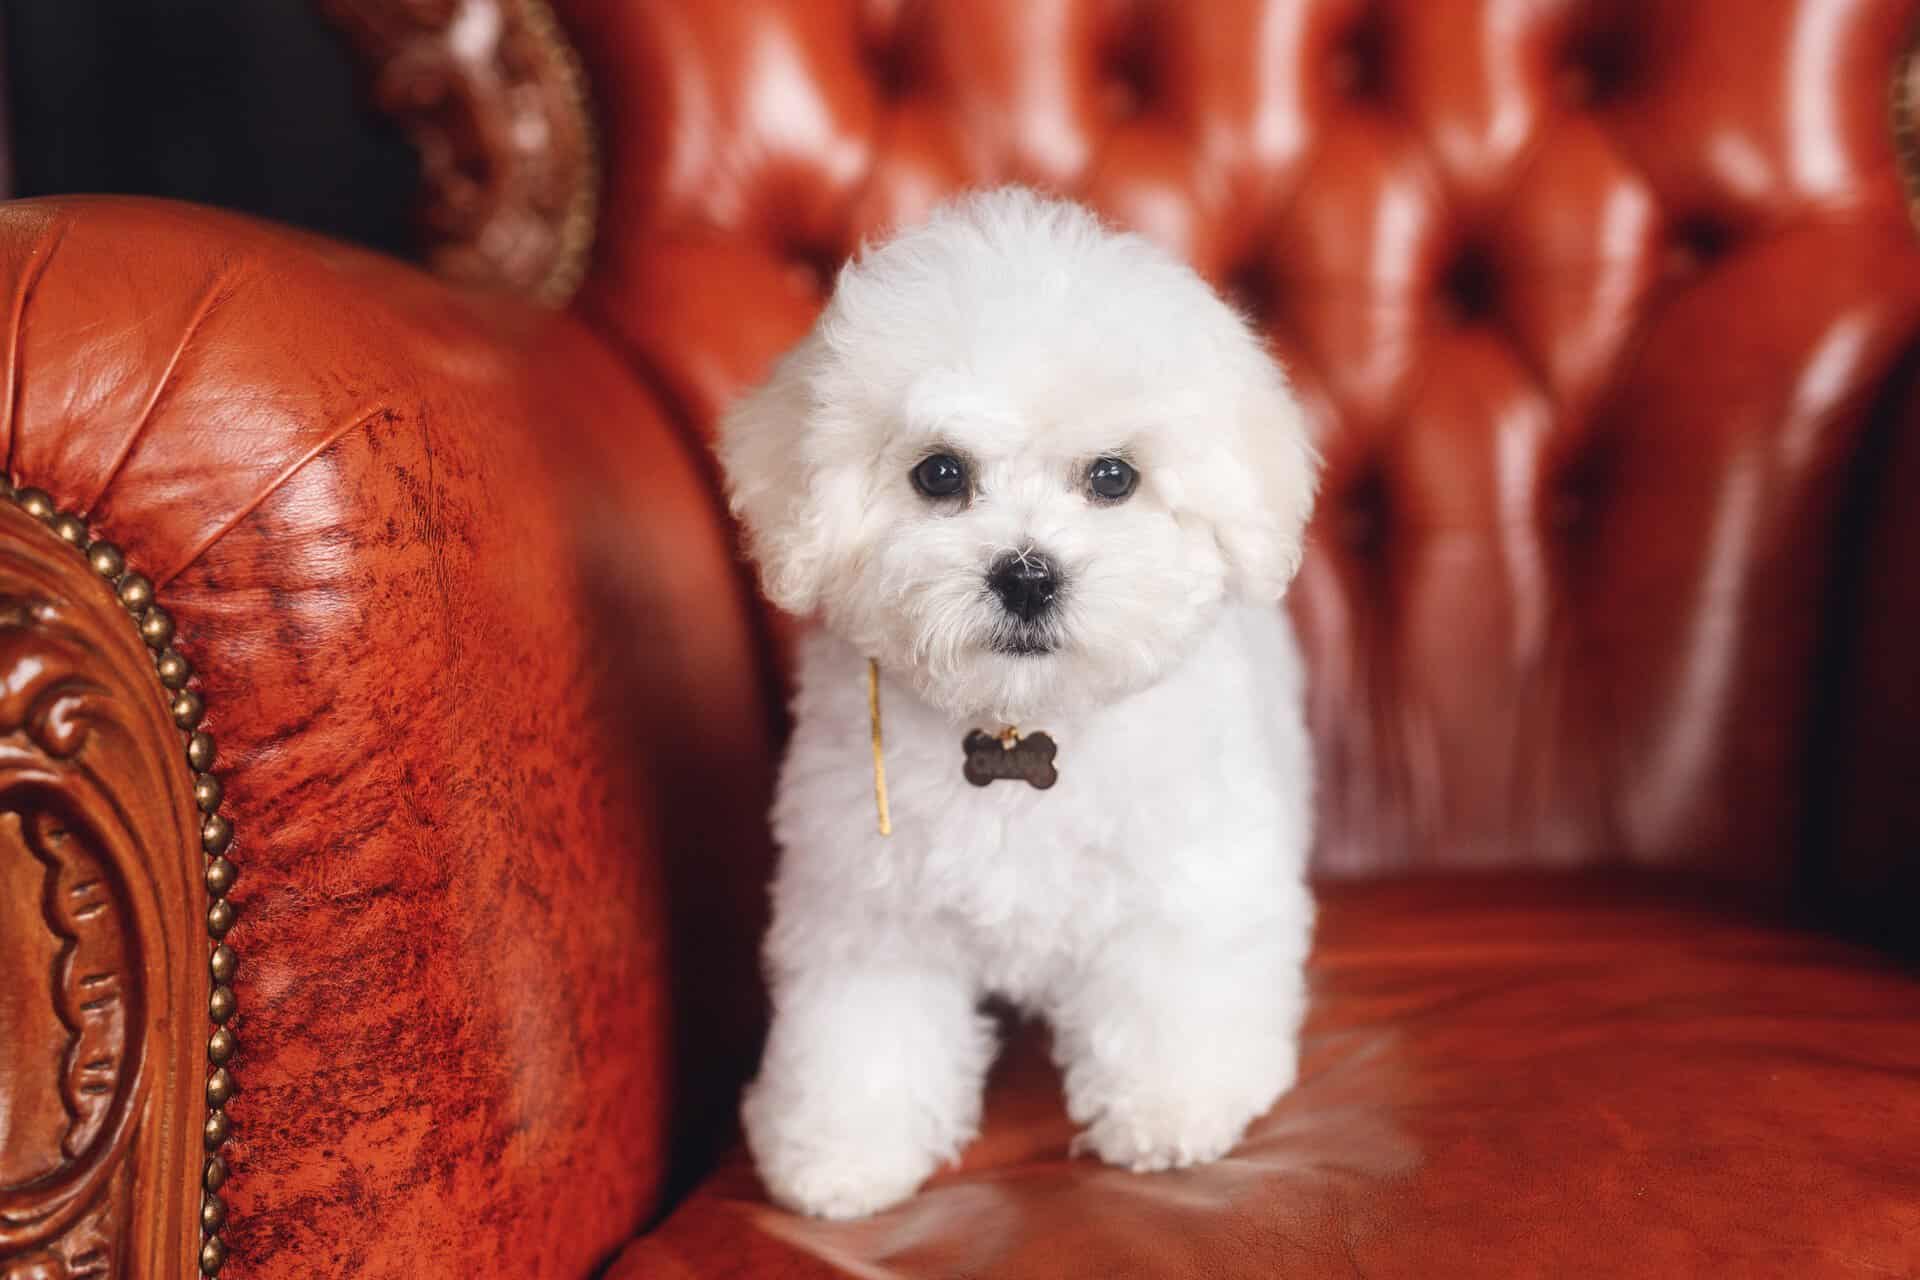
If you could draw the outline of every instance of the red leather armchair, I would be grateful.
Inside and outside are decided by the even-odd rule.
[[[0,509],[0,1276],[497,1276],[971,1276],[1913,1273],[1920,1267],[1920,981],[1846,930],[1901,944],[1920,899],[1920,525],[1905,498],[1920,482],[1920,262],[1893,124],[1906,119],[1906,0],[1699,0],[1670,4],[1409,0],[753,2],[585,0],[406,5],[330,4],[379,65],[374,89],[424,136],[442,281],[358,251],[209,210],[101,197],[0,208],[8,494]],[[1321,769],[1323,902],[1303,1079],[1226,1162],[1144,1178],[1077,1160],[1043,1052],[1016,1036],[966,1161],[902,1208],[854,1225],[805,1222],[768,1207],[726,1129],[761,1019],[755,969],[786,623],[763,610],[734,551],[705,441],[719,407],[808,325],[835,264],[867,236],[961,187],[1011,179],[1063,189],[1177,247],[1261,320],[1323,425],[1329,466],[1309,564],[1291,601],[1309,653]]]

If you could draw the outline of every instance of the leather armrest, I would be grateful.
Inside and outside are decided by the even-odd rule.
[[[225,1244],[249,1276],[585,1274],[655,1211],[668,1168],[678,1019],[668,973],[689,955],[669,931],[669,893],[713,847],[760,854],[769,753],[764,661],[723,516],[700,464],[625,370],[576,319],[457,293],[405,266],[233,216],[145,200],[23,202],[0,209],[0,262],[10,310],[4,443],[15,484],[40,488],[149,579],[191,665],[231,826],[236,977]],[[146,1181],[182,1171],[133,1167],[132,1199],[102,1199],[100,1220],[123,1241],[153,1229]],[[147,973],[206,964],[200,900],[187,954],[145,955]],[[207,1008],[180,1006],[165,1033],[203,1043],[212,1029]],[[52,1064],[8,1055],[0,1095]],[[714,893],[759,900],[757,874],[718,878]]]

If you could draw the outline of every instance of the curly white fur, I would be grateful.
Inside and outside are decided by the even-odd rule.
[[[775,1012],[762,1066],[742,1108],[748,1143],[776,1201],[831,1218],[863,1215],[904,1198],[974,1135],[995,1033],[978,1002],[998,994],[1050,1020],[1072,1116],[1102,1159],[1141,1171],[1219,1157],[1293,1080],[1313,909],[1303,876],[1310,831],[1310,752],[1301,717],[1301,664],[1278,600],[1297,567],[1318,466],[1300,412],[1260,341],[1193,272],[1139,237],[1111,232],[1080,207],[1012,188],[966,198],[847,266],[817,327],[723,423],[721,449],[735,508],[774,602],[825,623],[802,643],[796,722],[772,816],[782,852],[766,954]],[[1046,554],[1065,579],[1046,654],[1009,654],[994,646],[1008,615],[985,583],[989,565],[1008,552]],[[1059,744],[1059,783],[1045,792],[1006,780],[980,789],[962,779],[961,739],[971,728],[1047,730]],[[865,686],[868,657],[881,664],[894,834],[875,831]],[[952,452],[971,466],[970,498],[930,503],[909,475],[931,452]],[[1112,455],[1138,467],[1138,489],[1118,505],[1089,499],[1087,465]]]

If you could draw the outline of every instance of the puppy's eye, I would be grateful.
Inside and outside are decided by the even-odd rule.
[[[1134,467],[1119,458],[1103,457],[1092,463],[1087,474],[1087,485],[1092,496],[1099,501],[1112,503],[1122,501],[1129,497],[1136,486],[1138,474]]]
[[[967,473],[964,464],[952,454],[939,453],[929,456],[918,463],[911,473],[912,482],[920,493],[931,498],[948,498],[962,494],[967,486]]]

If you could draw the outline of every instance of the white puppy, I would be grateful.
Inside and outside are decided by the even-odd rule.
[[[863,1215],[903,1199],[974,1136],[994,1022],[980,1011],[990,994],[1050,1020],[1070,1112],[1101,1158],[1134,1170],[1159,1170],[1222,1156],[1293,1081],[1313,905],[1303,880],[1310,834],[1310,748],[1302,724],[1301,661],[1277,603],[1300,562],[1318,463],[1282,374],[1241,319],[1192,271],[1147,242],[1018,188],[971,196],[851,263],[812,333],[725,419],[720,440],[735,509],[772,602],[825,624],[802,642],[795,727],[773,815],[781,857],[766,948],[774,1021],[743,1111],[747,1140],[771,1195],[786,1207],[830,1218]],[[1058,748],[1049,788],[1032,738],[969,780],[962,740],[975,731],[1045,733]],[[877,825],[869,715],[869,659],[878,664],[892,835]]]

